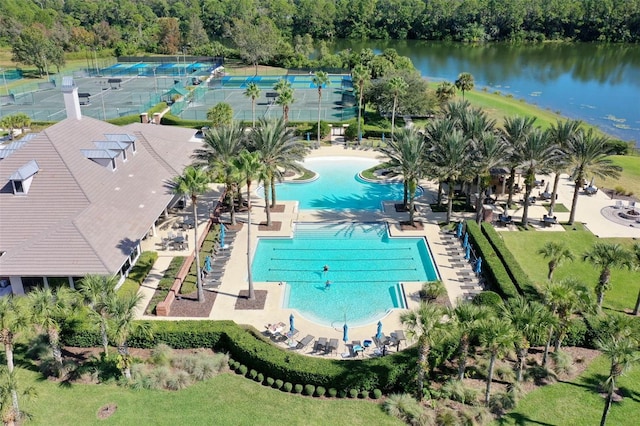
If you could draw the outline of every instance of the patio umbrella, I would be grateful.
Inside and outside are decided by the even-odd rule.
[[[589,183],[588,187],[593,187],[594,185],[595,177],[594,175],[591,179],[590,183]]]
[[[224,247],[224,241],[226,233],[224,225],[221,224],[220,229],[220,246],[223,247]]]
[[[349,340],[348,335],[348,325],[345,323],[343,326],[343,340],[345,343]]]
[[[544,192],[545,193],[549,193],[549,182],[547,182]]]
[[[477,257],[479,258],[477,259],[474,272],[479,275],[480,273],[481,275],[482,265],[482,259],[481,257]]]
[[[290,327],[290,331],[292,334],[295,330],[294,323],[294,316],[292,313],[289,318]]]
[[[468,232],[465,232],[463,242],[463,247],[467,247],[469,245],[468,238]]]
[[[210,256],[206,256],[205,259],[205,263],[204,268],[207,273],[211,272],[212,270],[211,262],[211,258]]]
[[[465,259],[468,260],[470,259],[470,254],[471,248],[469,244],[467,244],[467,246],[465,248],[466,252],[465,255]]]
[[[463,225],[462,222],[459,222],[456,229],[456,234],[457,238],[461,238],[462,236]]]
[[[382,325],[381,321],[378,321],[377,326],[376,339],[378,340],[382,339],[383,335],[382,330]]]
[[[381,138],[382,142],[385,142],[385,135],[383,132]]]

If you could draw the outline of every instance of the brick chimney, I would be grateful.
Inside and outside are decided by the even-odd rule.
[[[63,77],[62,81],[62,85],[61,89],[63,94],[67,118],[73,118],[79,121],[82,117],[78,93],[78,89],[75,85],[72,77]]]

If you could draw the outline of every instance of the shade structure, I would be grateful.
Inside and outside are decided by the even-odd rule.
[[[294,316],[292,313],[289,318],[290,327],[290,331],[292,334],[295,330],[294,323]]]
[[[470,254],[471,248],[469,244],[467,244],[467,246],[465,248],[465,259],[468,260],[470,259]]]
[[[343,340],[345,343],[349,340],[348,335],[348,325],[345,323],[343,326]]]
[[[225,226],[221,224],[220,229],[220,246],[223,247],[224,247],[224,240],[226,235]]]
[[[456,229],[456,234],[457,238],[461,238],[462,236],[463,227],[463,223],[461,222],[459,222]]]
[[[482,268],[482,259],[483,258],[479,257],[478,258],[475,265],[474,272],[477,274],[481,274]]]
[[[377,331],[375,336],[377,340],[378,340],[382,339],[383,335],[382,330],[382,325],[381,321],[378,321],[377,326]]]
[[[205,258],[204,267],[205,271],[208,273],[212,271],[211,261],[211,257],[210,256],[206,256]]]
[[[469,237],[468,232],[465,232],[463,242],[463,247],[465,247],[466,248],[469,244],[468,239]]]

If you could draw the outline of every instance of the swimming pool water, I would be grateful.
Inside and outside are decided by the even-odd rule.
[[[382,200],[403,200],[403,183],[397,183],[389,184],[371,183],[361,180],[357,175],[362,171],[377,165],[379,161],[372,159],[335,157],[326,157],[322,158],[311,158],[304,161],[303,166],[317,173],[319,178],[311,182],[300,183],[288,182],[277,185],[276,194],[278,200],[298,200],[300,209],[326,209],[379,210],[382,206]],[[260,189],[260,195],[264,194]]]
[[[252,265],[253,280],[277,284],[282,281],[287,284],[283,307],[295,309],[307,319],[325,325],[333,326],[340,325],[346,320],[351,326],[372,323],[385,316],[390,309],[406,307],[402,290],[398,282],[411,281],[428,281],[438,279],[426,242],[423,238],[389,238],[386,224],[374,223],[331,223],[327,224],[297,223],[293,239],[260,238]],[[323,265],[329,266],[329,271],[323,272]],[[330,280],[330,287],[326,287],[326,280]]]

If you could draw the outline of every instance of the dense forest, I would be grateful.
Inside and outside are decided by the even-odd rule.
[[[565,40],[572,41],[640,42],[640,0],[1,0],[0,5],[0,45],[11,46],[13,61],[34,66],[41,72],[46,68],[64,65],[66,52],[104,51],[117,56],[142,53],[210,55],[215,56],[239,56],[251,64],[264,63],[291,68],[317,66],[308,56],[315,51],[322,67],[352,67],[351,61],[328,52],[325,41],[337,38],[378,39],[418,39],[472,42]]]

